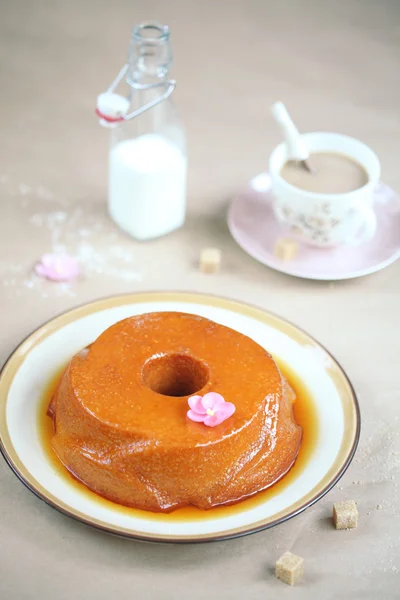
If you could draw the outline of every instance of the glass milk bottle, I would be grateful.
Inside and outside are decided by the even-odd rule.
[[[167,78],[172,59],[169,28],[156,23],[145,23],[133,28],[128,62],[105,94],[99,96],[97,110],[103,124],[111,126],[111,145],[109,159],[108,205],[110,215],[120,228],[138,240],[147,240],[167,234],[183,225],[185,216],[187,162],[185,133],[170,96],[176,84]],[[129,89],[127,99],[112,92],[124,77]]]

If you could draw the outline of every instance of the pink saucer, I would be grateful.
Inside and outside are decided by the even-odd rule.
[[[318,280],[338,280],[360,277],[378,271],[392,264],[400,255],[400,197],[389,187],[381,182],[377,188],[374,206],[377,214],[378,226],[376,234],[372,240],[357,247],[345,246],[333,249],[322,249],[300,244],[297,257],[290,261],[282,261],[274,255],[275,242],[288,234],[278,223],[273,215],[269,173],[263,173],[251,180],[248,187],[233,200],[228,213],[228,224],[231,234],[243,250],[262,263],[274,269],[293,276]]]

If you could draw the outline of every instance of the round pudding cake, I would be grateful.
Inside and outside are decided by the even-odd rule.
[[[48,410],[54,424],[53,447],[60,460],[74,476],[99,495],[120,504],[145,510],[167,512],[189,504],[204,509],[237,502],[272,485],[290,469],[296,458],[301,440],[301,429],[295,422],[292,408],[293,394],[269,353],[249,338],[229,328],[195,315],[175,312],[155,312],[125,319],[110,327],[91,345],[74,356],[62,376]],[[213,391],[235,406],[235,412],[215,427],[191,420],[188,415],[188,399],[194,395],[202,397]]]

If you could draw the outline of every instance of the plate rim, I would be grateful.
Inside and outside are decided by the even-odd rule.
[[[252,304],[214,294],[185,291],[153,291],[147,292],[135,292],[103,297],[93,301],[81,304],[60,313],[41,324],[24,338],[12,351],[0,369],[0,418],[0,447],[0,451],[8,465],[16,476],[34,495],[59,512],[88,526],[116,536],[143,541],[159,543],[201,543],[227,540],[252,534],[275,526],[296,516],[317,502],[331,490],[342,477],[351,463],[359,443],[361,428],[361,419],[359,403],[354,387],[344,369],[332,354],[318,340],[290,321],[272,312]],[[274,321],[323,349],[330,358],[347,386],[353,411],[353,422],[350,434],[352,438],[351,445],[337,468],[334,463],[325,475],[326,479],[330,471],[335,470],[325,486],[313,493],[320,486],[318,482],[311,490],[312,497],[292,511],[290,506],[277,513],[287,513],[265,523],[260,521],[223,532],[186,536],[171,534],[163,535],[130,530],[89,517],[78,510],[70,507],[45,489],[34,477],[19,458],[8,432],[6,416],[8,393],[16,374],[31,350],[42,340],[62,327],[83,317],[112,307],[158,301],[165,302],[186,302],[190,304],[200,303],[235,311],[245,315],[256,316]],[[345,441],[343,434],[339,455]],[[5,384],[5,394],[3,390],[6,375],[9,380]]]
[[[362,269],[343,275],[325,275],[321,274],[317,275],[310,272],[299,273],[290,269],[290,265],[285,265],[283,262],[281,267],[272,264],[255,251],[251,250],[244,246],[238,234],[238,229],[233,220],[234,205],[242,196],[250,191],[257,193],[269,193],[270,189],[259,192],[250,187],[251,182],[259,176],[264,175],[269,175],[269,171],[265,171],[255,176],[248,182],[247,186],[237,192],[232,199],[229,205],[227,213],[227,223],[230,234],[239,247],[247,254],[260,263],[274,271],[300,279],[319,281],[326,282],[351,280],[370,275],[378,272],[394,264],[400,257],[400,247],[388,258],[373,266]],[[380,180],[380,184],[390,189],[397,196],[399,196],[392,187]]]

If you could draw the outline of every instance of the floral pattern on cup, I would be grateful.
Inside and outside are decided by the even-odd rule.
[[[330,206],[328,202],[320,206],[315,206],[313,212],[308,214],[301,212],[297,212],[290,207],[286,205],[281,208],[291,232],[296,235],[300,235],[304,234],[307,238],[317,243],[321,243],[326,244],[331,242],[333,230],[339,225],[340,221],[330,216]]]

